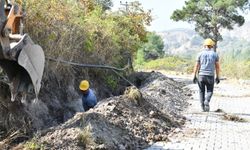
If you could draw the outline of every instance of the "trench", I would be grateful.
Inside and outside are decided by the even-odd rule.
[[[94,71],[90,69],[84,71],[70,67],[61,68],[53,64],[47,65],[42,82],[42,87],[39,96],[39,100],[35,99],[33,95],[28,95],[26,103],[21,103],[20,96],[13,102],[11,102],[10,97],[11,93],[8,84],[0,81],[0,113],[2,114],[0,118],[0,141],[10,138],[9,145],[13,145],[25,141],[31,137],[37,132],[50,127],[56,126],[63,123],[74,116],[75,113],[83,111],[80,99],[81,95],[78,89],[78,84],[80,80],[86,78],[90,80],[92,88],[96,91],[98,101],[110,97],[121,95],[123,94],[127,87],[131,86],[129,82],[116,75],[111,71]],[[133,73],[125,77],[138,87],[142,86],[144,80],[150,75],[143,73]],[[107,76],[116,77],[117,84],[115,88],[110,85],[106,82],[107,78],[101,78],[98,76],[104,72]],[[82,74],[81,76],[77,76],[77,74]],[[2,71],[2,75],[4,78],[4,74]]]

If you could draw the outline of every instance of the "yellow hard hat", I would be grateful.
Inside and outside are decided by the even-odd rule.
[[[215,45],[215,42],[211,39],[209,38],[204,41],[204,46],[210,46],[208,45],[213,46]]]
[[[89,82],[87,80],[83,80],[81,81],[79,86],[80,90],[85,91],[89,89]]]

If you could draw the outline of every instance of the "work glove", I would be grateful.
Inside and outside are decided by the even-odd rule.
[[[220,81],[219,77],[216,77],[215,80],[216,84],[219,84],[220,82]]]
[[[198,80],[196,76],[194,76],[193,81],[194,84],[196,84]]]

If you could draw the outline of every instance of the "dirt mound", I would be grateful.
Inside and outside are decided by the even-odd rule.
[[[35,144],[46,149],[84,149],[82,148],[91,149],[141,149],[147,147],[149,143],[157,141],[168,140],[168,134],[171,129],[179,126],[183,123],[184,119],[179,113],[187,106],[185,93],[190,91],[183,91],[182,89],[183,85],[172,80],[159,73],[151,73],[138,73],[133,75],[134,83],[138,86],[140,86],[140,91],[133,87],[129,87],[124,93],[124,95],[113,97],[100,101],[96,107],[84,113],[78,113],[71,119],[59,126],[51,128],[38,134],[35,139],[32,140]],[[27,142],[23,147],[28,146]]]
[[[165,76],[160,73],[153,73],[155,72],[149,73],[149,77],[143,81],[141,86],[141,90],[144,94],[145,99],[150,99],[150,103],[156,107],[162,112],[165,114],[167,114],[177,118],[180,113],[187,105],[186,99],[184,97],[188,95],[190,95],[191,92],[186,89],[184,91],[183,87],[186,86],[182,83],[177,82]]]

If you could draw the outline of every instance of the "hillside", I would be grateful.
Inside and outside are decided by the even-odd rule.
[[[170,30],[158,33],[163,39],[165,46],[164,50],[166,54],[175,55],[180,55],[186,57],[192,57],[192,55],[198,53],[202,47],[202,44],[203,40],[194,30],[188,29],[172,29],[174,30]],[[235,29],[231,31],[225,30],[222,31],[223,41],[218,43],[218,52],[222,54],[226,54],[224,53],[235,51],[233,52],[238,54],[240,53],[245,54],[249,51],[250,47],[250,44],[247,42],[250,41],[250,22],[246,22],[243,26],[239,27],[235,27]]]

